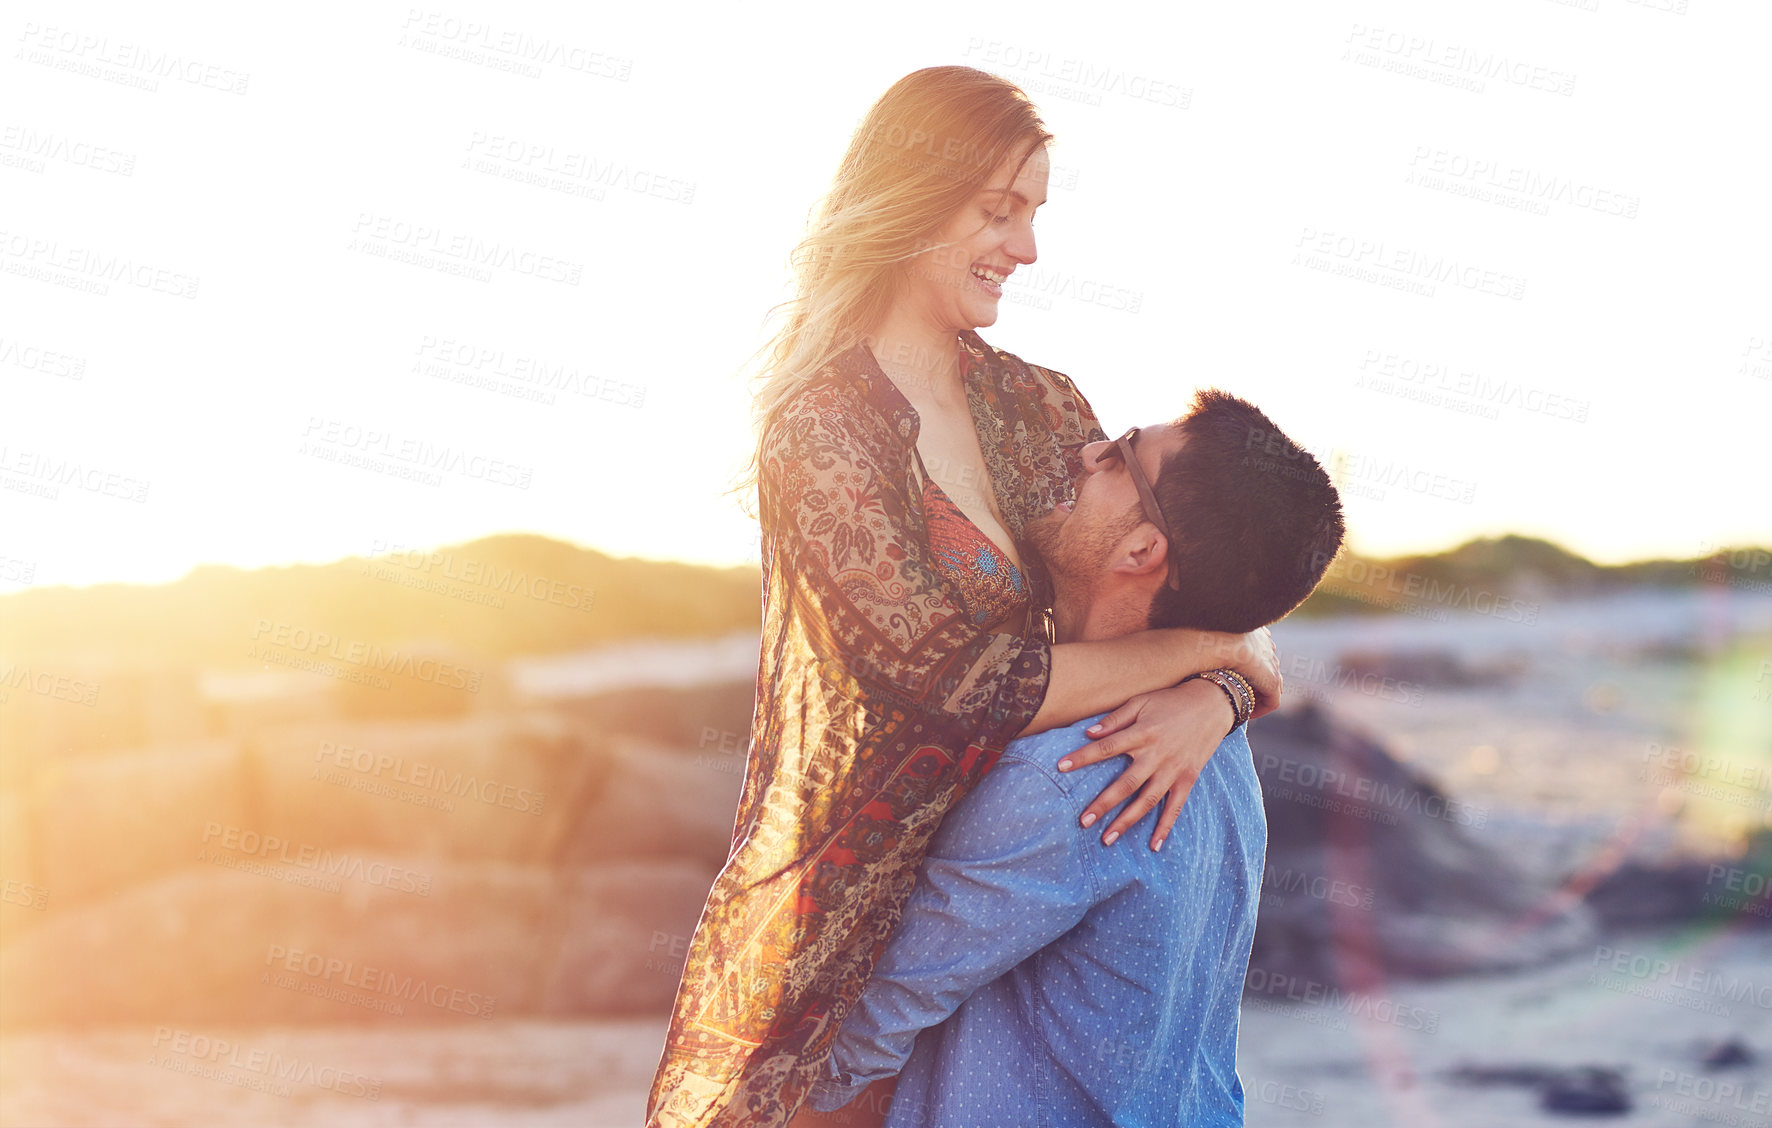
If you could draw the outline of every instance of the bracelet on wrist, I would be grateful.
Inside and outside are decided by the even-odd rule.
[[[1234,669],[1225,668],[1214,672],[1229,680],[1239,695],[1243,703],[1242,715],[1245,723],[1251,718],[1257,701],[1255,691],[1246,678]]]
[[[1204,680],[1216,685],[1225,695],[1233,710],[1233,724],[1227,731],[1227,735],[1248,720],[1253,708],[1253,694],[1239,676],[1230,671],[1215,670],[1197,673],[1184,680]]]

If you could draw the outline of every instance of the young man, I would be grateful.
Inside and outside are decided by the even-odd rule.
[[[917,886],[864,994],[841,1028],[825,1073],[807,1103],[830,1116],[804,1111],[794,1123],[924,1128],[1242,1125],[1243,1093],[1235,1068],[1237,1025],[1265,855],[1267,823],[1234,686],[1226,688],[1227,734],[1201,774],[1163,851],[1106,849],[1078,820],[1083,808],[1122,767],[1113,755],[1063,773],[1052,765],[1090,742],[1096,717],[1012,743],[980,784],[948,814],[920,871]],[[1058,642],[1112,638],[1147,628],[1179,625],[1243,633],[1279,619],[1309,595],[1340,546],[1344,530],[1337,493],[1321,467],[1249,403],[1210,389],[1200,393],[1187,417],[1086,447],[1074,505],[1055,510],[1028,529],[1053,578]]]

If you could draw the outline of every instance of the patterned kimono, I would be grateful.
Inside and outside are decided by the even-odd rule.
[[[948,808],[971,789],[1038,711],[1050,672],[1050,581],[1030,552],[1018,607],[1005,600],[1001,583],[968,593],[955,583],[952,512],[930,529],[915,454],[919,417],[864,346],[841,356],[785,405],[765,436],[759,488],[764,612],[752,741],[729,857],[713,885],[690,947],[647,1112],[653,1128],[781,1128],[799,1107],[902,913],[930,838]],[[1092,409],[1066,377],[994,349],[970,331],[962,334],[966,394],[1004,523],[1020,545],[1026,523],[1072,497],[1084,444],[1105,437]],[[1027,623],[1011,632],[990,629],[1013,618]]]

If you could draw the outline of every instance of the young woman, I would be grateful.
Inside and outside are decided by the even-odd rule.
[[[1106,642],[1052,643],[1049,581],[1021,538],[1027,522],[1071,500],[1083,444],[1106,438],[1089,404],[1066,377],[987,345],[974,330],[995,323],[1004,278],[1035,260],[1034,213],[1047,197],[1047,131],[1023,93],[1009,82],[967,67],[918,70],[892,86],[862,121],[796,260],[799,293],[773,346],[758,398],[755,464],[762,529],[764,622],[749,760],[728,860],[714,884],[692,942],[648,1109],[649,1126],[784,1126],[800,1104],[900,915],[931,835],[946,811],[984,775],[1008,741],[1116,707],[1073,767],[1127,752],[1133,763],[1084,813],[1085,826],[1139,791],[1103,836],[1107,845],[1168,796],[1150,849],[1168,833],[1198,772],[1232,723],[1232,710],[1218,686],[1181,680],[1203,669],[1233,667],[1254,684],[1264,713],[1276,705],[1281,680],[1270,638],[1160,629]]]

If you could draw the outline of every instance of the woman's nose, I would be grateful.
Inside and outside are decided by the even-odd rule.
[[[1027,265],[1034,263],[1037,258],[1037,250],[1034,232],[1031,224],[1016,224],[1016,229],[1005,243],[1005,251],[1020,264]]]

